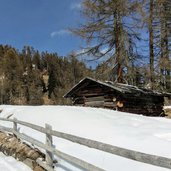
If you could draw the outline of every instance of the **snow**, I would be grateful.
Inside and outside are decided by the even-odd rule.
[[[164,109],[171,109],[171,106],[164,106]]]
[[[0,112],[0,117],[8,117],[12,118],[16,117],[18,119],[38,125],[43,126],[47,123],[51,125],[53,129],[62,132],[67,133],[113,145],[146,153],[171,158],[171,120],[166,118],[152,117],[147,117],[140,115],[130,114],[111,110],[86,107],[57,106],[5,106],[0,106],[1,114]],[[54,138],[53,142],[57,149],[61,151],[86,161],[92,164],[109,171],[117,170],[118,171],[168,171],[169,169],[162,168],[138,162],[114,155],[90,148],[59,138]],[[41,141],[45,142],[45,136],[42,134],[29,128],[19,125],[21,131]],[[57,170],[61,171],[68,170],[73,170],[75,171],[80,170],[58,158],[59,164]],[[12,125],[1,121],[0,125],[12,126]]]
[[[17,161],[12,157],[5,156],[4,154],[0,153],[0,171],[32,171],[29,167],[25,165],[21,162]]]

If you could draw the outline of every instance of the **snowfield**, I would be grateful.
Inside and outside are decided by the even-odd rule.
[[[164,109],[171,109],[171,106],[164,106]]]
[[[21,162],[17,161],[12,157],[8,157],[1,153],[0,154],[0,171],[32,171],[29,167],[25,165]]]
[[[1,114],[0,112],[0,117],[8,117],[13,118],[15,117],[20,120],[43,126],[47,123],[52,125],[52,129],[62,132],[71,134],[90,139],[121,147],[155,155],[171,158],[171,120],[166,118],[152,117],[147,117],[139,115],[125,113],[111,110],[86,107],[57,106],[5,106],[0,106]],[[106,170],[111,171],[115,170],[120,171],[169,171],[169,169],[162,168],[138,162],[90,148],[58,138],[54,138],[53,142],[57,149],[61,151],[86,161]],[[41,141],[45,142],[45,136],[42,134],[23,126],[19,126],[21,131]],[[71,170],[75,171],[80,170],[60,159],[58,159],[59,163],[59,167],[55,170],[62,171]],[[13,125],[1,121],[0,125],[11,126]]]

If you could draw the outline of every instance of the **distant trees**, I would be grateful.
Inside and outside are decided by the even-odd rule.
[[[71,75],[72,73],[72,85],[74,85],[78,83],[85,75],[89,76],[93,76],[90,70],[88,69],[87,68],[85,64],[77,59],[76,56],[78,56],[74,53],[71,53],[68,57],[69,61],[71,65],[70,70]]]
[[[2,77],[1,81],[3,82],[3,85],[1,85],[3,89],[3,94],[7,97],[3,97],[12,104],[17,100],[15,97],[20,97],[19,90],[21,86],[21,82],[22,74],[21,76],[22,70],[22,69],[19,58],[18,58],[16,50],[11,48],[11,49],[6,50],[4,54],[4,57],[1,61],[1,74],[2,72],[1,79]]]
[[[0,45],[0,104],[27,104],[31,105],[52,104],[65,104],[69,102],[63,98],[63,95],[75,84],[82,78],[91,74],[91,70],[88,69],[83,62],[77,60],[73,55],[66,57],[60,57],[56,54],[47,53],[40,53],[32,48],[27,46],[20,52],[10,46],[6,46]]]
[[[91,71],[86,67],[84,63],[75,58],[74,54],[72,54],[67,57],[60,57],[56,54],[44,54],[44,63],[47,68],[48,73],[49,77],[48,82],[48,97],[54,102],[52,103],[57,103],[64,104],[66,99],[62,98],[63,96],[69,89],[86,76],[90,76],[91,75]]]

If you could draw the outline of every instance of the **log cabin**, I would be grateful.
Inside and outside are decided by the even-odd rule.
[[[163,115],[164,98],[163,94],[157,92],[151,91],[153,90],[139,88],[135,86],[125,84],[117,83],[109,82],[111,81],[104,82],[87,77],[86,77],[73,87],[68,93],[64,95],[64,98],[71,98],[73,103],[73,105],[85,106],[96,107],[109,108],[115,110],[132,113],[138,114],[142,114],[148,116],[159,116]]]

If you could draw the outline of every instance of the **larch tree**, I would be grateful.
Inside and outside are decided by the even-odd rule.
[[[123,71],[125,66],[130,65],[128,64],[135,56],[133,51],[133,46],[136,46],[136,42],[139,38],[137,30],[138,24],[140,21],[138,12],[141,12],[141,2],[136,0],[83,0],[82,4],[82,8],[81,12],[85,18],[85,24],[80,25],[77,29],[72,29],[72,32],[79,36],[87,41],[88,47],[84,48],[84,53],[95,56],[95,60],[103,57],[108,59],[110,58],[113,63],[112,70],[113,68],[113,72],[116,76],[113,80],[119,82],[124,82],[123,75]]]
[[[171,17],[170,13],[171,1],[165,0],[145,0],[144,2],[145,6],[144,10],[146,13],[145,17],[142,17],[143,21],[147,24],[149,36],[148,40],[149,44],[149,80],[151,84],[151,88],[154,89],[167,90],[169,89],[170,81],[170,56],[170,38],[169,31],[171,28],[170,22],[169,20]]]
[[[171,7],[171,2],[167,0],[158,0],[160,16],[160,71],[162,82],[161,82],[164,89],[169,90],[171,87],[170,73],[171,71],[170,49],[170,45],[169,45],[171,42],[169,35],[169,31],[171,28],[170,21],[171,15],[170,11]]]
[[[150,63],[150,81],[151,87],[153,90],[154,86],[154,55],[155,57],[154,52],[154,32],[153,28],[154,16],[154,0],[150,0],[149,5],[149,18],[148,22],[149,34],[149,57],[150,61],[149,59]]]

